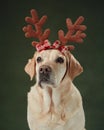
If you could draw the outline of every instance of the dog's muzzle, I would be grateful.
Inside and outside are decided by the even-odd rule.
[[[39,83],[41,86],[41,83],[53,84],[52,83],[50,78],[52,71],[51,67],[47,65],[42,65],[39,69]]]

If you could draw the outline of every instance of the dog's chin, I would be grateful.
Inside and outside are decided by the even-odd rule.
[[[39,83],[38,83],[41,88],[50,87],[54,88],[55,86],[53,82],[51,81],[45,80],[47,81],[41,80],[40,79]]]

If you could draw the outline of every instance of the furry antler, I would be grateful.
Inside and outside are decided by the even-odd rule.
[[[68,31],[65,35],[63,30],[59,30],[58,34],[59,40],[57,40],[52,44],[54,45],[50,45],[50,41],[49,43],[48,38],[50,33],[50,29],[46,29],[43,33],[42,27],[46,21],[47,20],[47,16],[46,15],[42,16],[40,20],[39,21],[38,15],[36,11],[36,10],[33,9],[29,12],[31,13],[31,17],[26,17],[25,20],[29,24],[23,28],[24,33],[25,31],[25,35],[27,38],[31,38],[31,37],[39,39],[39,42],[35,41],[32,42],[32,45],[38,50],[36,51],[40,51],[50,49],[57,49],[61,51],[62,52],[70,50],[73,50],[75,46],[71,45],[66,46],[67,41],[68,42],[72,42],[81,43],[83,42],[83,38],[87,37],[86,36],[86,34],[82,32],[87,29],[85,25],[81,25],[84,20],[84,17],[80,16],[73,25],[73,23],[72,23],[71,19],[67,18],[66,20],[66,24],[68,29]]]
[[[30,12],[32,17],[27,17],[26,16],[25,21],[28,23],[30,24],[24,27],[23,28],[24,33],[25,31],[25,35],[27,38],[31,38],[31,37],[39,39],[39,42],[33,41],[32,44],[34,47],[38,44],[43,44],[44,40],[45,40],[49,37],[50,31],[50,29],[46,29],[43,33],[42,28],[42,27],[46,21],[47,20],[47,16],[46,15],[42,16],[40,20],[39,21],[38,15],[36,11],[37,10],[32,9]],[[33,28],[34,25],[35,31]]]
[[[85,25],[81,25],[81,24],[84,20],[84,17],[80,16],[73,25],[73,23],[72,23],[71,19],[67,18],[66,20],[66,24],[68,29],[68,31],[65,35],[63,30],[59,30],[58,34],[59,38],[59,40],[60,40],[62,45],[65,45],[68,41],[73,42],[82,43],[83,42],[83,38],[87,37],[86,36],[86,34],[82,32],[82,31],[86,30],[86,26]]]

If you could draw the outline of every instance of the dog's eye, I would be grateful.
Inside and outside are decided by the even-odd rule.
[[[37,57],[37,61],[38,63],[42,61],[42,58],[41,57]]]
[[[65,60],[61,57],[59,57],[56,59],[56,63],[63,63],[64,61]]]

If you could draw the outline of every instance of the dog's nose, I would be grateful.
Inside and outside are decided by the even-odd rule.
[[[47,66],[48,65],[44,65],[40,67],[39,72],[41,74],[49,74],[51,71],[51,67]]]

